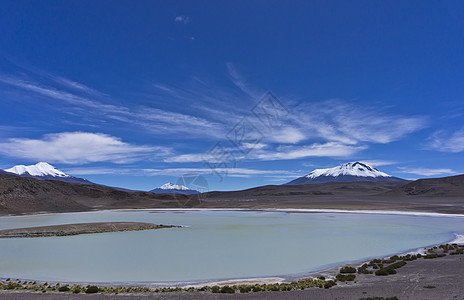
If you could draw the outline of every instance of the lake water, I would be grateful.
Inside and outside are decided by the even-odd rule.
[[[142,231],[93,234],[60,237],[0,239],[0,275],[9,277],[56,281],[93,282],[138,282],[191,281],[219,279],[262,277],[307,273],[345,262],[388,255],[452,240],[456,233],[464,233],[464,219],[457,217],[444,217],[340,213],[296,213],[265,211],[105,211],[99,212],[0,217],[0,229],[87,222],[118,221],[133,221],[185,225],[189,227]]]

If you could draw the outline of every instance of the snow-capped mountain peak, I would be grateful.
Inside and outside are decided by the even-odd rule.
[[[159,189],[166,190],[190,190],[190,189],[182,185],[178,185],[168,182],[160,187]]]
[[[198,191],[194,190],[182,185],[175,184],[168,182],[160,187],[150,191],[150,192],[157,193],[168,193],[181,194],[190,195],[199,193]]]
[[[375,168],[365,163],[359,162],[349,162],[351,163],[346,163],[336,167],[324,169],[316,169],[304,177],[309,178],[314,178],[322,176],[330,176],[337,177],[341,175],[348,175],[362,177],[393,177],[386,173],[382,172]]]
[[[38,164],[26,166],[24,165],[18,165],[4,171],[22,176],[24,175],[44,177],[45,176],[58,177],[62,178],[71,177],[71,176],[63,172],[51,165],[45,162],[39,162]]]
[[[403,179],[392,176],[377,169],[366,163],[360,162],[350,162],[332,168],[322,169],[316,169],[304,176],[291,181],[285,184],[290,185],[313,184],[333,182],[350,182],[373,181],[402,181]]]

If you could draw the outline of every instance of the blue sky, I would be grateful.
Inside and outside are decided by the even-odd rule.
[[[80,1],[1,1],[0,7],[0,168],[46,161],[72,175],[107,185],[146,190],[159,186],[168,181],[175,182],[184,174],[201,174],[208,181],[209,189],[220,190],[240,189],[267,184],[281,184],[319,168],[334,166],[344,162],[363,160],[392,175],[409,179],[446,176],[464,173],[464,9],[463,1],[114,1]]]

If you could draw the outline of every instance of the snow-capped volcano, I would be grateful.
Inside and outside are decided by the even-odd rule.
[[[188,187],[181,185],[173,184],[169,182],[160,187],[150,191],[150,192],[157,193],[173,193],[190,195],[191,194],[195,194],[199,193],[198,191],[189,189]]]
[[[35,165],[31,165],[27,166],[23,165],[18,165],[4,171],[22,176],[24,175],[35,176],[41,176],[64,177],[72,177],[49,164],[45,162],[40,162]]]
[[[85,179],[74,177],[65,173],[46,162],[39,162],[38,164],[26,166],[24,165],[17,165],[4,171],[8,173],[18,175],[22,177],[31,177],[42,180],[57,180],[72,183],[93,184],[93,183]]]
[[[304,176],[287,183],[287,185],[293,185],[308,184],[332,182],[347,182],[370,181],[399,181],[404,179],[394,177],[375,168],[365,163],[359,162],[349,162],[336,167],[324,169],[317,169]]]
[[[190,190],[189,188],[182,185],[177,185],[169,182],[158,188],[165,190]]]

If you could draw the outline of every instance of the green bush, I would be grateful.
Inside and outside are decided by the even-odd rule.
[[[214,286],[211,288],[211,292],[214,293],[219,293],[221,289],[219,286]]]
[[[262,291],[262,288],[260,286],[256,285],[257,286],[253,286],[252,291],[254,292],[258,292]]]
[[[397,269],[402,267],[407,264],[407,263],[403,261],[398,261],[400,262],[397,262],[387,267],[391,268],[396,269]]]
[[[385,276],[393,274],[395,274],[398,272],[394,269],[389,267],[385,268],[382,268],[376,271],[375,274],[377,276]]]
[[[99,292],[99,288],[96,286],[90,286],[86,289],[85,293],[89,294],[92,293],[97,293]]]
[[[338,284],[334,281],[333,280],[329,280],[331,281],[327,281],[324,285],[324,289],[325,288],[327,289],[332,287]]]
[[[342,273],[356,273],[357,269],[356,271],[356,268],[348,266],[344,267],[342,267],[339,272]]]
[[[62,286],[58,288],[58,291],[61,292],[65,292],[70,291],[70,289],[68,285],[64,285],[66,286]]]
[[[343,282],[348,281],[354,281],[354,280],[356,277],[357,276],[353,274],[345,275],[341,274],[337,274],[336,279]]]
[[[235,289],[229,286],[223,286],[220,291],[220,293],[235,293]]]

